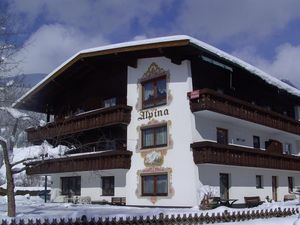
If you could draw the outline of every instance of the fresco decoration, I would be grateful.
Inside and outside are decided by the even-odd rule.
[[[144,163],[145,167],[154,166],[162,166],[162,165],[164,161],[164,156],[166,155],[167,151],[166,149],[162,150],[155,150],[145,151],[141,152],[142,159],[143,157],[144,159]]]
[[[138,111],[142,110],[142,82],[153,79],[163,76],[167,77],[166,78],[167,97],[167,101],[166,105],[169,105],[171,102],[173,98],[172,95],[170,88],[168,87],[170,82],[170,72],[167,70],[165,70],[157,65],[156,63],[152,62],[150,66],[149,66],[147,70],[139,80],[138,78],[137,85],[137,93],[139,93],[138,96],[137,102],[135,106],[136,110]]]
[[[159,121],[154,119],[152,119],[146,123],[141,125],[136,128],[138,134],[136,135],[139,137],[138,140],[136,147],[136,152],[141,152],[148,153],[154,150],[160,150],[160,151],[172,149],[173,147],[173,141],[171,131],[172,124],[171,120],[166,121],[166,120]],[[168,142],[167,146],[150,148],[146,149],[142,149],[142,135],[141,131],[143,128],[161,125],[164,125],[162,124],[167,124],[168,134]],[[142,157],[144,158],[145,156],[143,153]]]
[[[157,65],[155,62],[152,62],[150,66],[149,66],[147,70],[139,80],[139,83],[156,78],[163,76],[167,76],[169,75],[169,71],[165,70]]]
[[[141,198],[148,199],[153,205],[155,204],[161,199],[170,199],[174,196],[175,192],[172,182],[172,168],[166,167],[151,167],[147,168],[140,170],[137,171],[137,178],[138,184],[135,193],[138,199],[143,199]],[[142,175],[146,175],[148,174],[150,175],[155,174],[167,174],[168,176],[168,195],[166,196],[142,196],[142,181],[141,177]]]

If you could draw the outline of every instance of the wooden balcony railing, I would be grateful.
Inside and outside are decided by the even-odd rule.
[[[273,128],[300,135],[300,122],[294,119],[266,109],[262,107],[248,103],[248,102],[229,96],[225,95],[209,89],[201,89],[190,101],[190,107],[192,112],[195,112],[203,110],[208,110],[223,114],[241,119],[263,125]]]
[[[38,142],[47,139],[52,139],[57,137],[71,134],[101,127],[109,126],[119,124],[130,124],[131,113],[132,107],[128,106],[112,106],[114,107],[98,109],[92,111],[81,113],[77,115],[68,118],[60,121],[49,123],[43,127],[30,128],[26,130],[27,132],[27,137],[29,142]]]
[[[70,155],[61,158],[35,161],[26,164],[26,172],[28,175],[41,174],[47,174],[68,172],[89,171],[97,170],[114,169],[130,169],[131,165],[131,159],[132,151],[127,151],[117,150],[115,151],[111,151],[101,152],[86,154],[82,154],[74,156]]]
[[[263,150],[230,145],[219,144],[219,143],[204,141],[206,142],[197,142],[190,145],[193,151],[194,160],[195,164],[202,164],[206,163],[228,165],[241,166],[250,167],[269,168],[274,169],[289,170],[300,171],[300,157],[291,155],[279,154],[273,153]]]

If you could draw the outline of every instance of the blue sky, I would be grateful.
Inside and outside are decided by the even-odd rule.
[[[17,26],[22,32],[22,43],[24,47],[16,56],[21,62],[19,70],[23,73],[48,73],[78,51],[82,49],[113,43],[155,37],[179,34],[189,35],[213,45],[250,63],[279,78],[288,79],[300,87],[299,75],[300,71],[300,32],[300,0],[186,0],[127,0],[2,0],[6,9],[12,16]]]

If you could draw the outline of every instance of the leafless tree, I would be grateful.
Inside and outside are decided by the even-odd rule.
[[[20,85],[18,87],[17,81],[9,78],[7,75],[17,67],[18,62],[14,60],[14,56],[19,49],[17,42],[16,43],[18,33],[14,29],[9,16],[2,11],[0,14],[0,120],[0,150],[2,150],[3,160],[6,167],[6,175],[8,207],[8,216],[13,218],[16,214],[16,209],[14,191],[15,187],[14,182],[14,175],[20,173],[25,170],[25,167],[16,167],[29,159],[23,159],[17,162],[12,162],[13,149],[18,139],[18,136],[28,124],[29,118],[26,114],[22,113],[15,109],[11,108],[11,104],[25,91]]]
[[[12,117],[7,121],[11,121],[10,123],[6,123],[6,137],[0,136],[0,144],[3,155],[3,159],[6,169],[6,179],[7,191],[8,205],[7,203],[8,211],[8,216],[13,217],[16,215],[15,197],[14,192],[15,194],[15,181],[14,176],[22,172],[27,168],[22,164],[36,158],[23,158],[18,161],[13,161],[13,149],[18,139],[19,130],[23,130],[24,124],[32,123],[33,119],[28,115],[13,108],[9,107],[0,107],[0,114],[8,114],[7,118]]]

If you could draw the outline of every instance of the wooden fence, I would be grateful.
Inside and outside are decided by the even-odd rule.
[[[0,225],[187,225],[210,224],[224,222],[235,222],[256,219],[265,219],[275,217],[284,217],[294,215],[299,213],[299,209],[295,207],[296,208],[286,208],[282,210],[281,208],[261,210],[250,210],[239,212],[229,212],[225,210],[223,213],[213,213],[210,215],[207,213],[183,215],[165,215],[162,213],[157,216],[149,217],[151,216],[143,217],[126,217],[126,219],[121,218],[117,219],[116,217],[111,218],[91,218],[89,221],[84,214],[81,218],[73,219],[52,219],[54,220],[45,219],[43,222],[41,219],[31,220],[26,221],[21,219],[22,220],[17,221],[13,219],[9,222],[3,219]]]

